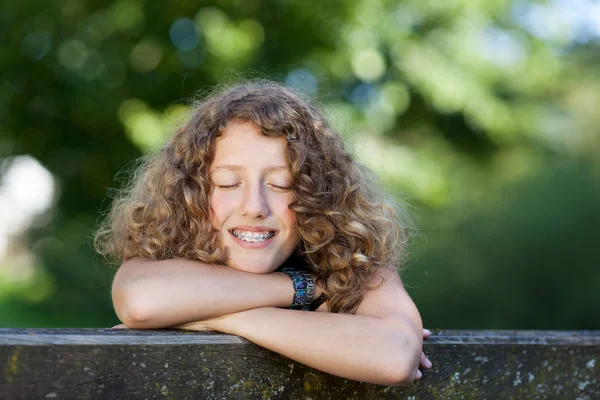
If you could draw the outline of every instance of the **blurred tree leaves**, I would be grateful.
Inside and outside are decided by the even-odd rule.
[[[102,210],[106,210],[108,188],[121,184],[113,177],[144,151],[158,147],[185,113],[189,98],[208,86],[251,76],[264,76],[286,82],[320,103],[361,159],[373,167],[391,190],[410,199],[423,234],[414,246],[415,262],[408,280],[429,327],[547,328],[597,328],[598,299],[592,294],[599,280],[595,268],[600,258],[592,240],[597,223],[598,177],[600,86],[599,36],[585,33],[560,1],[392,0],[301,1],[262,0],[174,1],[166,4],[140,0],[47,2],[28,0],[3,4],[0,14],[0,160],[27,153],[41,161],[54,175],[60,186],[60,199],[47,225],[30,230],[28,246],[42,263],[51,293],[41,302],[31,302],[7,289],[0,296],[0,325],[106,326],[116,321],[111,309],[109,288],[112,274],[90,250],[90,236]],[[32,286],[20,292],[43,290]],[[426,284],[417,290],[426,273]]]
[[[597,270],[600,251],[596,244],[600,215],[597,211],[600,188],[599,169],[587,161],[561,158],[545,164],[541,170],[521,180],[490,192],[487,197],[468,210],[458,207],[418,218],[426,237],[415,245],[415,264],[407,278],[416,302],[420,304],[424,323],[459,328],[471,328],[475,325],[480,328],[563,329],[599,329],[600,322],[596,316],[600,302],[600,275]],[[459,312],[469,314],[459,318]]]

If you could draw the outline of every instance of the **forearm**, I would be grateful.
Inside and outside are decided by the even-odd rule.
[[[143,328],[148,329],[172,326],[192,321],[202,320],[250,309],[262,307],[287,307],[293,300],[294,291],[290,280],[285,274],[278,272],[267,274],[254,274],[227,267],[207,264],[195,261],[180,259],[157,261],[135,259],[124,263],[116,274],[113,284],[113,302],[115,310],[121,321],[131,328]]]
[[[405,385],[413,381],[419,364],[422,344],[422,336],[408,319],[404,326],[367,315],[354,315],[327,313],[307,312],[266,307],[237,313],[223,320],[217,321],[216,329],[241,336],[261,346],[316,369],[349,379],[384,385]]]

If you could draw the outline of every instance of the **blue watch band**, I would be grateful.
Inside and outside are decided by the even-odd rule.
[[[284,268],[280,270],[292,279],[295,291],[293,303],[287,308],[291,309],[302,310],[308,311],[314,294],[314,281],[309,273],[291,268]]]

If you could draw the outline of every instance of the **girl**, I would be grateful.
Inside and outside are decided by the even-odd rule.
[[[422,376],[419,367],[432,367],[422,351],[423,330],[420,315],[405,290],[395,267],[404,258],[408,232],[392,202],[377,189],[371,175],[348,154],[339,135],[333,131],[318,110],[288,89],[271,82],[255,82],[235,86],[215,94],[196,105],[189,120],[158,153],[147,157],[130,186],[117,199],[95,238],[96,250],[120,264],[111,289],[115,310],[124,327],[142,329],[170,327],[197,330],[212,330],[239,336],[306,365],[344,378],[385,385],[406,386]]]

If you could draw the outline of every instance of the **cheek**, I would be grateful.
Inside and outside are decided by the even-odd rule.
[[[289,209],[289,205],[293,202],[294,198],[293,196],[287,196],[278,202],[277,209],[279,210],[279,214],[282,221],[286,226],[295,230],[296,224],[296,217],[294,212]]]
[[[234,207],[234,199],[233,199],[225,193],[221,192],[213,192],[210,197],[210,211],[211,215],[209,217],[212,223],[215,228],[219,228],[231,214]]]

